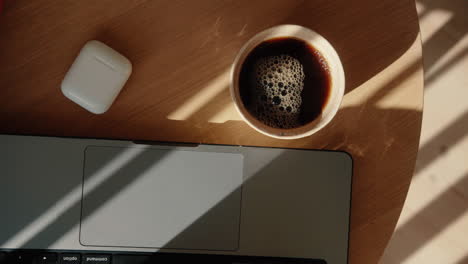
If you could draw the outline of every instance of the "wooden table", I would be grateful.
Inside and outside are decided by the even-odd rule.
[[[416,12],[413,0],[357,0],[325,0],[303,1],[288,0],[162,1],[118,1],[110,0],[90,1],[15,0],[6,2],[0,19],[0,132],[5,133],[145,140],[213,143],[265,146],[345,150],[352,154],[355,163],[353,187],[350,250],[350,263],[377,263],[393,231],[403,205],[412,174],[417,152],[422,117],[423,77],[421,62],[421,46]],[[298,24],[312,28],[327,38],[337,50],[343,62],[346,75],[346,93],[342,107],[332,123],[315,135],[300,140],[286,141],[269,138],[256,132],[240,120],[232,105],[228,90],[228,71],[239,48],[256,33],[271,26],[287,23]],[[60,82],[83,44],[90,39],[101,40],[126,56],[133,62],[134,72],[111,109],[103,115],[94,115],[85,111],[64,97],[60,90]]]

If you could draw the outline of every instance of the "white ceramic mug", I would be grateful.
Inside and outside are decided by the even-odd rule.
[[[295,139],[309,136],[316,132],[328,124],[333,118],[339,109],[345,90],[345,80],[344,71],[341,62],[337,53],[330,43],[323,37],[310,29],[297,25],[280,25],[265,30],[257,34],[252,38],[242,47],[235,60],[231,70],[231,83],[230,90],[231,96],[238,111],[244,120],[254,129],[268,136],[281,139]],[[328,65],[331,82],[329,97],[322,111],[322,114],[312,121],[297,128],[285,129],[271,127],[256,119],[246,108],[240,96],[239,81],[240,72],[245,60],[253,49],[266,40],[285,37],[298,39],[304,41],[319,51],[326,61]]]

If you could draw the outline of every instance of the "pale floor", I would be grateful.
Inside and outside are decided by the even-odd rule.
[[[425,95],[423,125],[416,169],[403,211],[392,239],[381,260],[381,264],[453,264],[468,264],[468,33],[468,0],[419,0],[417,4],[422,38],[425,74]]]

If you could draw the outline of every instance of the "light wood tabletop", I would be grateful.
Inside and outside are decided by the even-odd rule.
[[[414,2],[410,0],[356,0],[321,0],[307,1],[285,0],[199,0],[195,1],[157,0],[113,1],[14,0],[5,2],[0,18],[0,133],[185,142],[319,149],[345,150],[354,157],[354,169],[349,258],[352,264],[377,263],[391,236],[403,205],[412,175],[418,148],[422,116],[423,92],[423,78],[418,20]],[[229,69],[239,49],[247,40],[260,31],[278,24],[299,24],[310,28],[327,38],[340,55],[346,75],[346,90],[343,103],[337,115],[329,125],[316,134],[306,138],[288,141],[269,138],[255,131],[240,119],[234,108],[229,95]],[[91,114],[65,98],[60,91],[60,83],[80,49],[87,41],[93,39],[100,40],[129,58],[133,64],[133,72],[128,82],[109,111],[101,115]]]

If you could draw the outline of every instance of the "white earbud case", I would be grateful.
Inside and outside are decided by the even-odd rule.
[[[82,107],[95,114],[101,114],[107,111],[116,98],[128,79],[132,71],[132,64],[128,59],[103,43],[95,40],[86,43],[73,63],[61,84],[61,90],[65,96]]]

